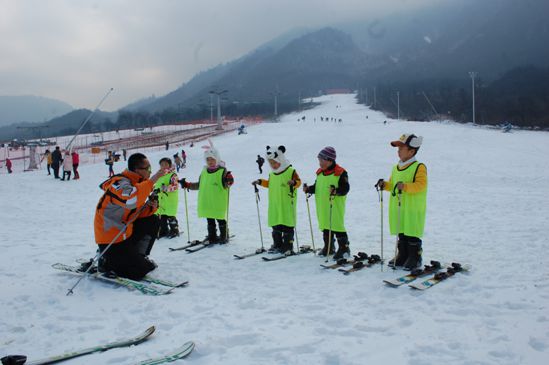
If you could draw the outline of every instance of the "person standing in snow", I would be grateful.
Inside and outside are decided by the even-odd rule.
[[[113,167],[115,159],[113,155],[112,151],[108,151],[108,155],[106,160],[105,158],[105,163],[108,167],[109,165],[109,177],[111,177],[115,175]]]
[[[177,153],[173,155],[174,159],[174,162],[176,166],[176,170],[178,173],[182,165],[182,161],[178,154],[179,153]]]
[[[12,172],[12,163],[10,159],[8,158],[7,157],[5,161],[7,172],[8,170],[8,174],[11,174]]]
[[[316,172],[316,179],[315,184],[309,186],[305,184],[303,189],[306,194],[315,194],[316,210],[319,228],[322,230],[324,246],[319,255],[326,256],[331,255],[335,252],[334,245],[334,235],[337,239],[338,245],[338,249],[333,258],[337,260],[341,258],[348,258],[350,255],[350,247],[344,221],[345,219],[346,197],[350,189],[348,175],[347,171],[336,163],[336,150],[329,146],[322,149],[317,156],[320,168]]]
[[[158,199],[158,209],[156,213],[160,218],[160,228],[158,234],[158,238],[164,237],[173,238],[179,236],[179,231],[177,218],[176,218],[178,206],[179,187],[177,174],[172,170],[172,161],[168,158],[162,158],[159,162],[161,170],[171,170],[172,172],[168,173],[157,180],[154,186],[154,188],[159,190]]]
[[[44,152],[44,157],[42,157],[46,159],[47,169],[48,175],[51,175],[51,171],[50,170],[52,166],[52,154],[49,149],[46,149],[45,154]]]
[[[254,185],[259,185],[269,189],[268,226],[272,228],[272,232],[273,244],[269,250],[270,253],[280,252],[286,255],[290,255],[294,254],[293,247],[295,233],[297,204],[296,202],[297,194],[297,190],[301,184],[300,178],[296,171],[285,157],[286,148],[282,145],[275,149],[267,145],[266,152],[266,158],[272,170],[269,175],[269,180],[259,179],[251,183]]]
[[[208,234],[207,239],[209,243],[215,243],[224,244],[228,243],[227,218],[227,214],[229,198],[229,188],[234,184],[234,179],[230,171],[227,170],[224,164],[221,160],[218,150],[211,145],[204,151],[204,157],[206,164],[202,171],[198,182],[188,182],[184,179],[179,180],[182,187],[191,190],[198,190],[198,217],[207,219],[207,224]],[[216,219],[219,229],[219,236],[217,236]]]
[[[60,179],[63,181],[65,180],[65,176],[67,176],[67,181],[70,181],[71,174],[72,168],[72,157],[69,151],[65,151],[65,153],[63,161],[63,177]]]
[[[182,167],[185,168],[186,166],[186,160],[187,156],[185,151],[183,148],[181,151],[182,165]]]
[[[265,159],[259,155],[257,155],[257,159],[256,162],[258,165],[260,175],[261,173],[262,175],[262,167],[265,161]]]
[[[422,239],[425,222],[427,189],[428,183],[426,165],[417,161],[416,155],[422,143],[423,137],[412,134],[403,134],[399,140],[391,142],[391,146],[398,148],[399,162],[393,167],[390,179],[386,181],[380,178],[375,186],[387,191],[391,192],[389,208],[390,233],[398,236],[397,243],[397,256],[389,261],[389,266],[403,267],[409,270],[422,266]],[[401,205],[399,218],[398,197],[399,191],[401,191]]]
[[[72,164],[74,176],[74,180],[80,179],[79,178],[79,174],[78,170],[79,162],[79,154],[75,151],[74,150],[71,154],[72,160]]]
[[[128,159],[128,167],[120,174],[111,177],[99,186],[105,192],[97,204],[94,221],[95,240],[101,253],[112,243],[110,247],[103,255],[98,264],[100,271],[113,271],[119,276],[136,280],[140,280],[148,273],[156,268],[156,264],[148,258],[158,233],[159,225],[158,217],[154,214],[158,207],[158,202],[153,192],[154,183],[161,177],[170,171],[161,169],[151,176],[151,166],[146,156],[140,153],[134,153]],[[116,237],[124,229],[124,234]]]
[[[59,145],[55,147],[57,148],[52,152],[52,166],[54,173],[54,177],[55,179],[59,179],[59,171],[60,165],[63,159],[62,156]]]

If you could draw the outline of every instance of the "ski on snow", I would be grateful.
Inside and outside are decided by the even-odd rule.
[[[198,247],[193,247],[185,248],[185,251],[188,253],[193,253],[201,250],[207,247],[211,247],[219,243],[216,242],[210,243],[208,239],[206,237],[206,239],[202,241],[197,245],[194,245]],[[229,240],[235,237],[235,235],[230,235],[229,238]]]
[[[335,264],[328,265],[322,264],[320,264],[321,267],[325,269],[334,269],[347,265],[352,265],[357,262],[359,261],[363,261],[368,259],[368,255],[366,253],[362,252],[358,252],[357,255],[354,255],[354,260],[349,260],[345,258],[338,259]]]
[[[141,281],[168,287],[175,288],[183,287],[189,284],[189,281],[184,281],[178,283],[148,275],[146,275]],[[80,273],[86,271],[81,268],[71,267],[70,271],[73,272]],[[86,259],[78,259],[77,262],[82,264],[83,263],[88,263],[92,260]],[[97,271],[97,267],[91,270]]]
[[[167,363],[179,360],[184,358],[188,356],[193,350],[195,346],[194,342],[190,341],[181,346],[181,347],[163,356],[158,357],[149,359],[138,363],[135,365],[155,365]]]
[[[237,255],[235,254],[233,255],[235,259],[239,259],[239,260],[254,256],[267,252],[264,248],[257,248],[255,252],[247,254],[241,255]]]
[[[365,260],[357,261],[353,263],[353,267],[349,269],[339,269],[337,270],[341,272],[345,275],[348,275],[353,272],[358,271],[365,268],[370,267],[375,264],[381,262],[381,259],[379,255],[371,255]]]
[[[286,255],[282,254],[272,257],[263,257],[261,258],[265,261],[275,261],[288,258],[289,257],[299,256],[300,255],[314,252],[312,248],[308,245],[304,245],[299,248],[299,252],[291,255]]]
[[[449,267],[444,271],[437,272],[434,276],[426,280],[410,284],[408,284],[410,287],[419,290],[425,290],[455,275],[456,273],[470,271],[472,266],[466,264],[462,265],[458,263],[452,263],[450,267]]]
[[[141,334],[135,337],[117,341],[76,351],[68,351],[60,355],[53,356],[39,360],[35,360],[27,362],[26,356],[20,355],[12,355],[4,357],[1,360],[3,365],[41,365],[57,363],[65,360],[97,352],[101,352],[120,347],[126,347],[139,344],[149,338],[155,332],[155,327],[152,326]]]
[[[415,280],[418,278],[432,274],[436,273],[442,269],[442,265],[437,261],[431,261],[429,265],[425,265],[423,269],[416,269],[412,270],[409,274],[393,279],[382,280],[383,282],[393,287],[397,287],[406,284]]]
[[[106,273],[94,272],[92,273],[88,273],[87,276],[95,279],[120,285],[132,290],[136,290],[147,295],[165,295],[171,293],[176,288],[187,285],[188,281],[180,283],[175,286],[168,286],[169,290],[155,285],[150,282],[133,280]],[[57,263],[52,265],[53,268],[59,270],[79,275],[84,275],[84,272],[78,267]]]
[[[207,238],[203,240],[196,240],[192,241],[188,244],[180,247],[174,248],[169,248],[170,252],[188,249],[189,248],[206,243],[208,241]]]

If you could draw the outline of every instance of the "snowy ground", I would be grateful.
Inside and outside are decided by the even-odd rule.
[[[226,135],[213,140],[237,180],[231,192],[230,229],[237,236],[228,246],[211,248],[197,253],[169,252],[168,248],[186,243],[187,232],[177,239],[158,241],[151,255],[160,266],[155,275],[172,279],[190,279],[190,286],[163,297],[151,297],[91,280],[84,280],[70,297],[64,295],[77,278],[54,270],[49,266],[56,262],[71,264],[78,258],[94,256],[93,223],[94,208],[101,194],[97,186],[108,174],[104,163],[81,167],[81,181],[59,182],[45,175],[44,171],[0,176],[0,286],[0,355],[20,353],[36,358],[136,334],[153,324],[158,327],[153,339],[136,347],[118,349],[73,360],[66,364],[129,364],[170,350],[190,339],[196,342],[195,352],[181,363],[208,364],[362,364],[366,363],[419,364],[543,364],[549,357],[549,265],[546,235],[541,228],[549,226],[548,171],[549,133],[521,131],[508,133],[454,124],[384,121],[386,117],[356,104],[351,94],[320,97],[323,104],[313,110],[285,116],[280,124],[266,123],[249,129],[247,135]],[[305,182],[313,183],[318,151],[327,144],[336,147],[339,163],[349,171],[351,189],[347,202],[347,227],[353,252],[380,253],[380,205],[373,184],[381,177],[388,177],[397,157],[389,142],[407,131],[424,136],[424,144],[417,157],[429,167],[428,213],[424,246],[425,260],[470,262],[474,269],[470,275],[459,275],[423,293],[404,287],[396,289],[383,286],[382,279],[395,277],[403,273],[372,268],[348,275],[320,269],[323,259],[311,255],[264,263],[258,256],[235,262],[231,255],[249,252],[260,246],[255,201],[251,181],[259,177],[255,160],[267,145],[286,145],[288,157]],[[196,192],[188,193],[192,240],[205,236],[206,223],[196,217]],[[298,211],[299,243],[311,244],[304,195],[300,192]],[[188,148],[189,165],[182,175],[195,181],[203,165],[201,147]],[[261,222],[267,222],[267,191],[261,190]],[[385,257],[394,249],[394,239],[385,227]],[[179,221],[186,231],[183,194],[180,194]],[[176,152],[151,152],[151,163]],[[342,118],[344,123],[320,122],[320,116]],[[263,226],[266,247],[270,245],[270,230]],[[315,244],[320,246],[320,236],[315,226]],[[295,121],[305,114],[306,122]]]

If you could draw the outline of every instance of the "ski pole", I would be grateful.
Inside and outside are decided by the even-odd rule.
[[[326,264],[329,260],[330,250],[331,250],[332,238],[333,233],[332,230],[332,219],[333,203],[334,197],[335,196],[330,193],[330,199],[329,218],[329,240],[326,255]]]
[[[381,271],[383,271],[384,257],[384,249],[383,228],[383,190],[379,188],[378,184],[376,184],[375,187],[379,197],[380,203],[380,228],[381,226],[380,233],[380,237],[381,243],[380,241],[381,251]]]
[[[91,112],[81,125],[75,134],[69,142],[65,148],[65,150],[69,150],[70,147],[73,142],[82,130],[83,128],[89,121],[92,117],[99,109],[102,104],[107,98],[109,95],[114,89],[110,88],[106,94],[101,100],[94,110]]]
[[[67,296],[73,294],[73,291],[83,278],[87,276],[90,270],[94,265],[109,249],[120,236],[126,231],[127,227],[135,221],[139,216],[144,209],[148,206],[148,202],[157,198],[157,193],[155,190],[150,196],[148,201],[135,213],[131,220],[127,222],[113,239],[102,252],[98,252],[92,261],[87,269],[83,274],[72,287],[68,289]]]
[[[306,201],[308,216],[310,228],[311,237],[314,253],[316,256],[316,251],[315,247],[313,230],[312,225],[311,214],[310,212],[309,197],[312,195],[308,193],[306,195]]]
[[[259,205],[259,199],[260,201],[259,195],[259,191],[256,184],[254,184],[255,195],[256,199],[256,204],[258,219],[259,226],[259,230],[261,242],[261,248],[263,252],[264,250],[264,246],[263,237],[262,233],[260,216]]]
[[[397,225],[397,234],[395,244],[395,252],[393,266],[393,270],[396,270],[396,261],[398,250],[399,236],[400,232],[401,216],[401,198],[402,190],[398,188],[398,196],[395,192],[396,189],[401,182],[397,182],[394,187],[393,190],[393,196],[397,195],[398,203]]]
[[[188,242],[186,243],[190,243],[190,237],[189,218],[188,213],[187,194],[187,189],[183,188],[184,192],[185,210],[186,221],[187,229]]]
[[[225,238],[225,242],[228,243],[229,237],[229,214],[230,190],[230,186],[228,186],[227,208],[226,217],[226,227]]]

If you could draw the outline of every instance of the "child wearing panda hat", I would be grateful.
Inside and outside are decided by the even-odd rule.
[[[316,172],[317,178],[314,185],[309,186],[305,184],[303,189],[306,194],[315,194],[315,199],[317,216],[319,227],[323,232],[323,236],[324,248],[320,251],[319,255],[326,256],[334,254],[334,236],[337,237],[338,245],[338,249],[333,258],[336,260],[349,257],[350,253],[349,242],[344,223],[346,200],[346,196],[350,190],[347,171],[336,163],[336,152],[333,147],[328,146],[319,151],[318,158],[320,168]]]
[[[218,151],[210,142],[210,146],[205,149],[204,156],[206,164],[202,171],[198,182],[193,183],[187,182],[183,179],[179,180],[182,187],[191,190],[198,190],[198,217],[207,219],[207,224],[208,234],[207,238],[210,243],[217,243],[224,244],[228,242],[227,221],[227,213],[229,197],[229,187],[233,185],[234,179],[230,171],[226,169]],[[219,227],[219,236],[217,236],[216,223],[216,219]]]
[[[285,157],[286,148],[282,145],[277,148],[266,147],[266,158],[272,170],[269,175],[269,180],[259,179],[251,183],[269,189],[268,226],[272,228],[273,245],[269,251],[270,253],[279,252],[289,255],[293,254],[294,231],[296,223],[297,190],[301,184],[300,178],[296,171]]]

